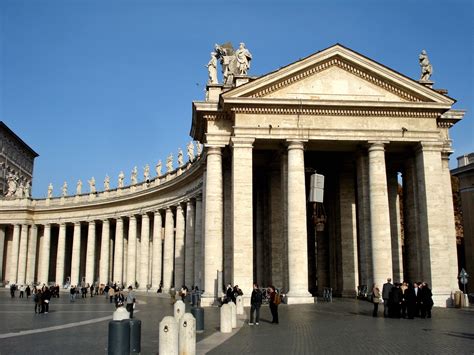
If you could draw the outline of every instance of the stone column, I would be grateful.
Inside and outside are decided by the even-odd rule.
[[[73,241],[72,251],[71,268],[71,285],[76,285],[80,284],[80,265],[81,251],[81,222],[74,222]]]
[[[160,211],[154,211],[153,236],[153,251],[152,274],[152,284],[154,288],[158,288],[162,279],[162,217]]]
[[[357,237],[356,204],[355,188],[354,183],[355,181],[353,171],[353,166],[351,162],[345,161],[340,175],[339,184],[339,193],[340,227],[341,243],[342,283],[342,296],[347,297],[352,297],[356,296],[356,292],[359,280],[358,279]]]
[[[448,254],[448,264],[451,268],[450,275],[455,275],[457,278],[458,272],[457,245],[456,242],[456,233],[454,215],[454,208],[451,178],[449,167],[449,158],[450,152],[444,152],[442,155],[442,177],[443,181],[442,185],[446,200],[445,204],[446,210],[445,209],[446,225],[445,231],[446,237],[446,251]],[[457,279],[453,278],[452,277],[450,286],[452,290],[457,290],[458,286],[457,283]],[[474,277],[470,277],[471,286],[473,284]]]
[[[252,292],[254,266],[253,263],[253,146],[254,138],[242,138],[232,137],[232,219],[233,223],[232,227],[233,235],[233,285],[239,285],[247,299]]]
[[[359,238],[359,259],[360,281],[360,285],[366,285],[370,289],[373,282],[371,246],[370,231],[370,217],[369,194],[369,186],[368,159],[367,152],[360,150],[357,155],[356,162],[357,184],[357,218]]]
[[[404,218],[404,239],[405,255],[407,259],[406,264],[407,270],[405,270],[405,278],[412,281],[421,280],[421,254],[419,228],[419,212],[418,183],[416,172],[415,160],[412,156],[405,158],[405,163],[403,177]]]
[[[176,211],[176,225],[175,248],[175,287],[180,289],[184,282],[184,273],[185,251],[184,249],[185,245],[184,237],[185,239],[185,220],[184,211],[181,205],[182,204],[178,204]]]
[[[116,221],[115,242],[114,264],[114,268],[113,281],[118,283],[122,283],[123,279],[123,264],[124,250],[123,246],[124,244],[123,221],[122,217],[118,217]]]
[[[443,170],[441,158],[441,145],[434,143],[421,143],[417,152],[417,169],[419,200],[420,231],[422,272],[422,279],[430,284],[433,291],[433,299],[435,306],[446,306],[446,302],[455,286],[457,279],[457,275],[453,273],[452,261],[454,242],[447,244],[446,236],[447,220],[446,213],[452,213],[452,209],[446,207],[446,179],[443,179]]]
[[[129,221],[128,243],[127,268],[127,274],[126,281],[128,285],[132,285],[133,288],[135,283],[137,279],[136,275],[137,253],[136,255],[137,247],[137,222],[135,216],[130,216]]]
[[[280,285],[284,288],[284,274],[287,268],[284,262],[284,257],[287,253],[284,248],[283,232],[285,216],[282,209],[283,200],[282,199],[282,189],[281,170],[277,168],[273,168],[270,172],[270,192],[269,194],[270,220],[271,252],[271,279],[274,285]]]
[[[95,256],[96,234],[96,225],[95,221],[89,221],[88,228],[87,246],[86,269],[86,284],[90,285],[94,284],[95,278]]]
[[[30,229],[28,245],[27,271],[26,274],[26,282],[30,284],[35,282],[36,264],[36,253],[37,249],[38,231],[37,227],[34,223]]]
[[[48,284],[50,259],[51,234],[51,224],[45,224],[44,229],[43,240],[41,244],[41,254],[39,267],[39,271],[38,280],[40,284]]]
[[[385,159],[384,142],[369,142],[369,182],[370,216],[371,240],[374,282],[380,285],[384,283],[387,278],[392,278],[392,260],[390,227],[386,170]]]
[[[5,241],[6,230],[6,226],[4,225],[0,225],[0,280],[5,280],[6,278],[4,275],[3,263],[4,259]]]
[[[26,277],[27,255],[27,250],[28,226],[27,224],[23,224],[21,228],[21,233],[19,249],[18,270],[18,283],[24,285],[26,282]]]
[[[203,305],[214,303],[215,298],[220,296],[223,291],[223,285],[218,285],[218,274],[222,272],[223,264],[223,190],[222,167],[222,153],[220,147],[212,146],[207,146],[207,159],[205,200],[204,251],[204,291],[203,298],[208,298],[202,300]]]
[[[174,248],[174,222],[173,213],[170,207],[166,208],[165,223],[165,231],[164,250],[163,273],[163,291],[166,292],[173,286],[173,280]]]
[[[308,291],[308,267],[307,244],[306,200],[305,183],[304,158],[304,145],[302,141],[288,141],[288,262],[289,282],[288,303],[304,303],[315,302]]]
[[[394,282],[401,282],[404,280],[403,273],[403,261],[402,250],[401,235],[400,212],[400,208],[398,190],[398,171],[389,171],[387,179],[388,189],[390,223],[392,254],[392,266]]]
[[[140,261],[139,278],[138,282],[140,288],[145,289],[148,283],[149,259],[150,230],[150,222],[148,214],[142,214],[141,233],[141,254]]]
[[[186,221],[185,244],[185,279],[184,283],[190,288],[194,284],[194,249],[195,237],[194,239],[195,231],[195,209],[193,200],[188,200],[186,204]]]
[[[19,253],[20,235],[21,225],[15,223],[13,231],[13,236],[11,252],[11,256],[9,261],[9,273],[8,282],[17,284],[18,268],[18,257]]]
[[[194,242],[194,285],[197,285],[201,290],[202,288],[203,263],[202,261],[202,222],[203,218],[202,209],[202,196],[196,196],[196,208],[195,212],[196,218],[195,217]]]
[[[66,235],[66,223],[62,222],[59,225],[59,231],[57,248],[56,271],[56,282],[60,287],[64,284],[65,278],[65,269]]]
[[[109,251],[110,243],[110,223],[108,219],[102,221],[101,245],[100,259],[99,276],[99,283],[103,284],[107,284],[109,280],[109,257],[110,249]]]

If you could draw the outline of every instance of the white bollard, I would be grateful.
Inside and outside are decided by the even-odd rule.
[[[179,323],[180,318],[184,315],[185,311],[185,305],[183,301],[181,300],[179,300],[175,302],[174,307],[174,314],[175,320]]]
[[[159,354],[178,355],[178,341],[179,337],[178,332],[178,325],[174,317],[170,316],[165,316],[160,323],[159,338]]]
[[[196,321],[191,313],[185,313],[181,318],[179,324],[179,355],[192,355],[196,354]]]
[[[130,313],[122,306],[119,306],[113,313],[113,318],[114,322],[116,320],[118,321],[131,318],[130,317]]]
[[[242,296],[238,295],[236,299],[237,304],[236,305],[236,311],[237,315],[243,315],[244,313],[244,309]]]
[[[236,306],[233,302],[229,302],[229,304],[231,308],[231,321],[232,327],[233,329],[237,327],[237,319]]]
[[[231,306],[228,304],[224,304],[221,306],[220,313],[220,331],[223,333],[231,333],[232,331],[232,315]]]

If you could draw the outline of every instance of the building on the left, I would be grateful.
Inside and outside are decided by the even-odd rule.
[[[8,177],[10,176],[14,181],[16,188],[22,187],[31,186],[34,166],[34,159],[39,156],[36,152],[19,137],[2,121],[0,121],[0,193],[2,197],[8,193]]]

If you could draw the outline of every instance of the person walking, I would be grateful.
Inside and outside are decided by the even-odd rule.
[[[372,302],[374,306],[372,315],[373,317],[377,317],[378,313],[378,308],[380,301],[380,296],[381,296],[379,287],[374,283],[372,287]]]
[[[42,299],[41,290],[36,288],[33,294],[33,298],[35,305],[35,314],[37,314],[41,313],[41,307],[42,309],[41,302]]]
[[[426,282],[422,282],[421,293],[421,318],[431,318],[431,312],[433,305],[432,295],[432,291],[431,290]]]
[[[383,285],[382,292],[382,296],[384,304],[384,317],[389,317],[389,303],[390,293],[393,287],[393,285],[391,282],[391,278],[387,278],[387,282],[384,284]]]
[[[262,294],[257,283],[253,283],[253,290],[251,296],[251,305],[250,316],[249,325],[254,325],[253,321],[254,311],[255,313],[255,325],[259,325],[260,312],[260,308],[262,303]]]
[[[71,284],[70,291],[70,302],[75,302],[76,294],[76,287],[72,285]]]
[[[43,301],[42,308],[42,313],[48,314],[49,312],[49,305],[51,298],[51,293],[48,287],[44,287],[43,289],[42,296]]]
[[[268,287],[269,297],[269,303],[270,309],[272,316],[272,324],[279,324],[278,311],[278,305],[279,305],[281,301],[280,296],[276,291],[275,287],[272,285]]]
[[[128,286],[128,291],[126,299],[126,308],[129,313],[130,313],[130,319],[134,318],[133,317],[134,306],[136,301],[132,286]]]

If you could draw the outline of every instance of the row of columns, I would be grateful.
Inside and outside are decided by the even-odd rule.
[[[191,286],[200,284],[201,272],[195,272],[196,260],[202,256],[202,250],[195,250],[201,248],[202,224],[195,223],[196,219],[201,220],[202,209],[201,196],[186,202],[184,207],[181,203],[166,208],[164,215],[164,225],[161,211],[153,211],[153,224],[150,230],[150,216],[146,213],[141,215],[141,230],[138,231],[137,215],[128,216],[128,231],[124,230],[124,217],[115,218],[115,231],[112,231],[115,237],[111,239],[111,221],[107,219],[102,220],[100,254],[96,248],[97,230],[98,224],[95,220],[87,222],[87,242],[83,245],[81,222],[75,222],[72,235],[71,268],[71,284],[80,284],[83,276],[85,283],[92,284],[97,281],[104,284],[111,282],[134,284],[136,280],[142,288],[149,284],[157,288],[162,281],[164,291],[175,285],[180,287],[184,284]],[[41,243],[38,243],[38,225],[15,224],[13,228],[11,248],[8,258],[7,274],[4,278],[12,283],[23,284],[37,282],[41,284],[53,281],[62,286],[66,278],[66,222],[60,222],[57,245],[51,245],[51,232],[52,224],[44,224]],[[56,261],[55,280],[49,280],[52,248],[57,248]],[[2,260],[6,237],[6,229],[4,225],[0,229]],[[81,251],[85,247],[85,275],[80,275]],[[36,248],[40,244],[39,259],[36,262]]]

